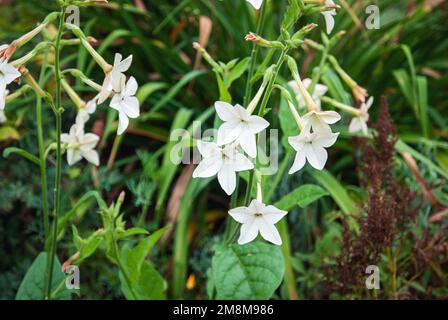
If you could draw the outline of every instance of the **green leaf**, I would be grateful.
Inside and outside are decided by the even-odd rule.
[[[46,272],[47,259],[48,255],[46,252],[41,252],[34,261],[28,270],[20,285],[19,289],[16,296],[16,300],[38,300],[43,299],[45,294]],[[61,270],[61,265],[57,257],[55,257],[54,264],[52,282],[52,291],[56,289],[65,279],[65,275]],[[70,293],[67,289],[60,293],[58,297],[52,297],[58,299],[70,299]]]
[[[320,171],[313,171],[312,174],[315,179],[329,192],[334,200],[345,214],[356,214],[359,210],[354,202],[350,197],[345,189],[340,183],[330,172],[326,170]]]
[[[133,249],[126,245],[122,247],[121,254],[121,260],[123,261],[127,274],[130,279],[132,283],[136,283],[140,277],[141,269],[146,257],[149,253],[156,243],[161,237],[171,226],[169,225],[158,230],[147,237],[139,241],[137,245]]]
[[[297,204],[302,208],[304,208],[313,202],[324,196],[329,195],[329,193],[321,187],[317,185],[307,184],[297,188],[285,196],[275,204],[278,209],[289,211]]]
[[[247,57],[239,62],[231,71],[229,75],[227,76],[225,80],[226,87],[229,88],[233,82],[242,76],[243,74],[247,69],[249,65],[250,59],[251,58]]]
[[[11,148],[6,148],[3,152],[3,157],[5,158],[9,157],[9,155],[13,154],[17,154],[30,161],[37,165],[39,165],[40,162],[38,158],[37,157],[22,149],[14,147],[9,147]]]
[[[163,278],[150,262],[146,261],[142,266],[141,270],[141,274],[138,280],[132,287],[137,296],[138,300],[161,300],[165,299],[166,283]],[[128,300],[133,300],[134,298],[121,272],[120,271],[119,276],[121,283],[121,288],[124,295]]]
[[[148,232],[146,229],[137,227],[133,227],[126,230],[125,231],[118,234],[118,239],[123,239],[131,236],[144,234],[148,234]]]
[[[137,97],[139,102],[141,104],[147,100],[147,98],[155,92],[162,89],[167,87],[167,83],[157,82],[152,82],[144,85],[140,87],[137,93]]]
[[[220,245],[216,247],[214,256],[212,262],[212,268],[213,282],[216,287],[216,299],[269,299],[280,285],[284,275],[284,260],[280,248],[260,241],[258,241],[244,245],[230,244],[232,245]]]

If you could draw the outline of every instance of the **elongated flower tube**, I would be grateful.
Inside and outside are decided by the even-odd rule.
[[[358,85],[357,82],[352,79],[342,68],[339,64],[337,60],[334,56],[330,55],[328,58],[333,67],[346,84],[347,84],[352,91],[353,95],[356,100],[363,103],[368,95],[368,93],[366,89]]]
[[[16,50],[24,45],[34,38],[38,34],[50,23],[57,19],[60,13],[57,12],[52,12],[46,17],[44,21],[35,28],[19,38],[13,41],[10,45],[3,47],[0,51],[0,60],[9,60]]]

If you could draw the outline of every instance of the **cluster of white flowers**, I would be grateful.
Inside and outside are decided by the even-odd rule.
[[[120,135],[126,130],[129,124],[129,118],[137,118],[140,113],[140,109],[138,100],[135,95],[138,89],[138,85],[136,79],[132,76],[127,79],[124,73],[130,68],[132,61],[132,55],[123,60],[121,54],[116,53],[113,65],[110,70],[106,75],[99,93],[91,100],[78,110],[75,123],[71,128],[69,134],[62,134],[61,138],[62,142],[66,143],[68,164],[71,166],[83,158],[97,166],[99,165],[99,156],[95,148],[100,138],[96,134],[90,133],[84,134],[85,124],[96,110],[98,104],[105,102],[108,98],[112,96],[109,106],[118,111],[119,120],[117,134]]]
[[[220,186],[230,196],[236,189],[236,178],[237,172],[256,169],[253,161],[257,156],[257,135],[271,125],[263,118],[252,114],[264,89],[264,83],[256,96],[246,109],[238,104],[234,106],[228,103],[220,101],[216,102],[214,106],[218,116],[223,122],[218,129],[217,142],[197,141],[198,150],[202,156],[202,160],[193,173],[194,178],[208,178],[216,175]],[[288,101],[289,106],[300,131],[300,135],[288,137],[288,142],[297,153],[288,174],[293,174],[302,169],[307,161],[314,169],[323,170],[328,159],[327,149],[336,143],[339,133],[333,132],[330,125],[334,124],[340,120],[341,116],[335,111],[322,111],[321,106],[321,100],[329,89],[324,85],[315,83],[310,79],[301,80],[296,67],[291,69],[294,79],[288,83],[295,93],[299,109],[304,109],[308,111],[301,117],[292,102]],[[231,209],[229,213],[236,221],[242,224],[238,243],[243,244],[253,241],[259,234],[266,240],[277,245],[282,243],[279,233],[275,226],[287,213],[271,205],[266,205],[262,202],[261,181],[257,181],[257,199],[252,200],[248,207],[240,207]],[[344,110],[350,111],[353,117],[349,127],[350,132],[362,131],[367,135],[368,110],[374,99],[370,99],[358,109],[340,104]],[[334,18],[338,6],[331,0],[325,0],[322,13],[325,19],[327,33],[331,33],[335,25]],[[248,0],[257,11],[262,6],[262,0]]]

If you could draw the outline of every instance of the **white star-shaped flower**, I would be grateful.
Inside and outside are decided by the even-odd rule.
[[[371,97],[366,101],[368,102],[362,103],[360,108],[361,114],[358,116],[353,118],[350,123],[349,128],[349,132],[354,133],[361,131],[366,135],[368,134],[368,130],[367,123],[369,119],[369,114],[368,112],[373,103],[374,99],[375,98]]]
[[[20,72],[5,60],[4,60],[0,62],[0,110],[3,110],[5,106],[5,100],[6,86],[21,76]]]
[[[282,245],[282,240],[278,231],[274,224],[278,223],[288,212],[279,209],[271,205],[267,206],[260,201],[254,199],[248,207],[240,207],[229,210],[229,214],[238,222],[242,224],[238,241],[239,244],[245,244],[252,241],[257,237],[258,233],[266,240],[277,245]]]
[[[96,97],[89,101],[87,103],[84,108],[80,109],[77,114],[76,119],[76,125],[79,127],[83,127],[87,122],[89,119],[91,114],[95,112],[97,107],[98,95]]]
[[[342,117],[335,111],[319,111],[313,110],[305,114],[302,118],[302,123],[304,127],[309,126],[313,129],[314,132],[323,133],[331,133],[331,127],[328,125],[338,122]]]
[[[255,9],[259,10],[262,4],[263,0],[247,0]]]
[[[217,141],[220,146],[231,143],[238,140],[241,147],[250,157],[254,158],[257,154],[256,135],[265,129],[269,126],[269,122],[261,117],[252,115],[245,109],[241,106],[237,104],[234,107],[228,103],[219,101],[215,103],[215,109],[220,119],[224,121],[218,130],[218,137]]]
[[[334,17],[337,13],[335,9],[330,10],[321,12],[325,19],[326,25],[326,30],[327,34],[330,34],[331,33],[333,29],[335,24],[335,20]],[[335,4],[333,0],[326,0],[325,3],[325,5],[333,5]]]
[[[236,146],[231,145],[221,148],[215,143],[211,142],[205,142],[198,140],[197,143],[198,149],[203,158],[193,173],[193,178],[205,178],[217,175],[219,183],[224,191],[229,195],[233,193],[236,187],[236,172],[254,169],[253,163],[245,156],[241,153],[237,151]]]
[[[133,55],[128,56],[125,60],[122,60],[122,55],[118,53],[115,54],[114,64],[111,71],[107,74],[104,80],[98,99],[98,104],[100,104],[107,100],[112,91],[120,92],[121,88],[121,83],[125,77],[124,73],[129,69],[132,63]]]
[[[140,114],[139,106],[139,102],[135,95],[137,91],[138,87],[137,82],[134,77],[130,77],[126,84],[124,84],[124,79],[122,79],[121,91],[114,96],[111,101],[110,106],[111,107],[119,112],[119,123],[118,127],[117,134],[120,135],[126,130],[129,124],[129,118],[137,118]]]
[[[320,98],[325,95],[328,90],[327,86],[320,84],[316,84],[314,88],[314,92],[311,95],[316,105],[320,110],[321,107],[321,103]],[[306,104],[305,100],[300,92],[299,88],[296,81],[294,80],[288,82],[288,84],[293,90],[296,94],[296,98],[298,102],[299,109],[301,109],[306,108]],[[308,89],[312,82],[312,80],[308,78],[307,78],[303,80],[303,84],[306,89]]]
[[[76,124],[70,128],[69,134],[61,134],[61,141],[67,144],[67,161],[70,166],[81,160],[83,158],[96,166],[100,165],[99,164],[99,157],[98,152],[94,149],[98,143],[100,139],[98,135],[91,133],[84,134],[84,128],[78,128]]]
[[[310,132],[310,127],[306,127],[301,131],[300,135],[287,138],[289,142],[297,153],[293,164],[288,174],[292,174],[302,169],[307,161],[309,162],[311,166],[318,170],[322,170],[324,167],[328,158],[328,154],[325,148],[332,146],[336,141],[339,133],[330,133],[332,132],[322,133]]]

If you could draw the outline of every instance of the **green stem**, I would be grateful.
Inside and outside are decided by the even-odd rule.
[[[285,60],[287,52],[288,52],[289,48],[285,48],[282,52],[274,68],[273,75],[270,80],[263,98],[258,114],[259,116],[263,116],[265,110],[271,94],[277,77],[280,69]],[[249,203],[252,187],[253,189],[254,173],[253,171],[249,177],[249,181],[247,185],[244,204],[247,206]]]
[[[255,70],[256,59],[258,55],[259,46],[254,43],[252,49],[250,61],[251,61],[249,69],[248,76],[246,84],[245,94],[243,104],[246,108],[247,107],[247,103],[251,98],[252,91],[253,85],[251,79]],[[257,24],[256,34],[260,34],[263,28],[267,10],[266,7],[267,7],[267,3],[268,2],[264,1],[261,8],[260,17]]]
[[[61,140],[62,128],[61,91],[61,81],[60,58],[61,41],[64,30],[65,11],[65,7],[62,5],[59,20],[59,25],[57,37],[55,43],[55,56],[54,64],[56,87],[55,110],[57,143],[56,162],[55,193],[54,191],[53,229],[53,237],[50,248],[50,255],[47,268],[46,299],[51,298],[51,286],[53,277],[54,261],[56,253],[58,224],[58,218],[60,211],[61,182],[62,160],[62,155]]]
[[[118,245],[115,238],[113,234],[112,233],[113,245],[114,245],[115,259],[118,267],[124,278],[129,289],[134,300],[139,300],[137,295],[134,290],[132,286],[132,284],[128,275],[125,268],[124,268],[120,258],[118,247]],[[115,222],[111,221],[112,225]]]
[[[45,150],[43,132],[42,109],[42,97],[38,94],[36,94],[36,110],[37,132],[39,155],[39,161],[41,181],[41,192],[43,212],[44,238],[47,239],[49,235],[49,220],[48,197],[48,188],[46,167]],[[48,54],[46,51],[45,56],[45,61],[41,69],[38,83],[42,88],[45,77],[45,72]]]
[[[246,83],[245,93],[243,102],[243,106],[247,107],[248,102],[251,98],[253,86],[253,84],[251,80],[255,70],[255,67],[258,54],[259,46],[253,43],[250,59],[250,65],[248,73],[248,77]],[[224,242],[227,243],[232,239],[238,227],[236,223],[232,218],[228,217],[227,222],[226,228],[224,236]],[[256,33],[260,34],[263,28],[266,15],[267,8],[267,2],[265,1],[262,5],[259,18],[257,24]],[[236,188],[234,192],[231,197],[230,204],[230,208],[233,208],[237,206],[238,198],[239,186],[240,178],[238,174],[237,175]]]

